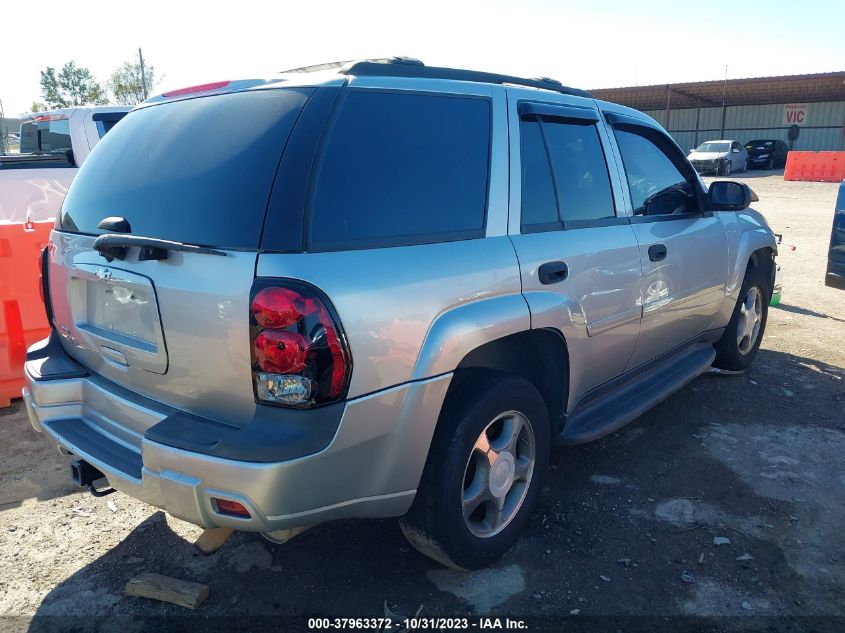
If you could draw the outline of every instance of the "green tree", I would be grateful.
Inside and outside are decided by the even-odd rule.
[[[30,107],[29,112],[40,112],[48,110],[49,106],[45,103],[36,101],[33,101]]]
[[[42,97],[51,108],[55,108],[108,103],[106,92],[86,67],[77,67],[74,61],[68,61],[58,74],[53,66],[41,71],[41,81]]]
[[[146,85],[146,95],[151,95],[153,87],[161,79],[155,77],[154,67],[144,64],[144,79],[142,83],[140,63],[126,62],[113,72],[107,84],[115,103],[125,105],[134,105],[143,101],[145,97],[144,83]]]

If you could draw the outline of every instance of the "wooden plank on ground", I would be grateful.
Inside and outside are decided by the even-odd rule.
[[[168,602],[191,609],[195,609],[207,598],[209,590],[207,585],[152,573],[143,573],[129,580],[124,588],[126,595],[153,599]]]

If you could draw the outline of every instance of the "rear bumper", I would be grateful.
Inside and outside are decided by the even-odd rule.
[[[66,452],[85,460],[104,473],[112,487],[188,521],[204,527],[228,527],[250,531],[272,531],[348,517],[384,517],[404,515],[413,500],[451,374],[397,386],[344,404],[338,426],[327,446],[313,453],[278,461],[222,458],[212,453],[220,438],[211,437],[204,449],[196,432],[191,439],[198,449],[188,450],[183,424],[161,424],[187,415],[121,388],[72,364],[68,365],[60,346],[49,358],[27,363],[23,395],[31,424]],[[260,426],[265,457],[269,449],[283,455],[292,438],[277,410],[271,424]],[[239,501],[250,511],[249,519],[219,513],[211,498]],[[277,424],[278,434],[266,430]]]

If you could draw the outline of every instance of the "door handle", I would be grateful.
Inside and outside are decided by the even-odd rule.
[[[555,261],[542,264],[538,270],[538,278],[541,284],[547,285],[557,283],[566,279],[568,275],[568,267],[563,261]]]
[[[666,258],[667,254],[667,248],[665,244],[655,244],[650,246],[648,250],[649,259],[654,262],[660,261]]]

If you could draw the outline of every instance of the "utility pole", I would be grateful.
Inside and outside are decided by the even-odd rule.
[[[145,75],[144,61],[141,48],[139,47],[138,51],[139,53],[140,69],[142,85],[142,90],[144,99],[147,99],[148,96]]]
[[[0,101],[0,154],[5,154],[8,152],[7,139],[7,133],[5,121],[5,116],[3,107],[1,99]]]
[[[726,119],[726,90],[728,74],[728,66],[726,63],[725,68],[725,74],[723,86],[722,105],[721,127],[720,134],[720,138],[724,138],[725,125]]]

